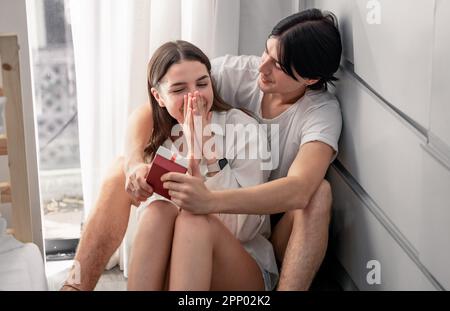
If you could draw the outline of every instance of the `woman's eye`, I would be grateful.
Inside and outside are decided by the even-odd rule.
[[[279,62],[275,62],[275,68],[276,68],[280,70],[282,69],[280,63]]]
[[[172,93],[181,93],[184,89],[185,88],[182,89],[172,90]]]
[[[202,84],[197,84],[198,87],[204,87],[208,86],[208,83],[200,83]]]

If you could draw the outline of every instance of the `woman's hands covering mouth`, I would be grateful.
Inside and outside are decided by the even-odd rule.
[[[203,147],[207,140],[211,139],[211,133],[204,129],[210,124],[212,116],[212,112],[208,110],[207,103],[203,96],[198,91],[193,94],[191,93],[184,95],[183,110],[184,117],[183,128],[183,132],[185,136],[188,149],[188,158],[194,160],[197,165],[203,157]]]

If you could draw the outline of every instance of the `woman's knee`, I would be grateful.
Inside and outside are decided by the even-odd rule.
[[[163,201],[155,201],[148,206],[144,208],[140,216],[141,222],[156,221],[164,225],[168,224],[176,219],[178,215],[178,209],[171,203]]]
[[[179,214],[176,220],[175,225],[175,231],[179,234],[186,237],[196,232],[205,235],[209,235],[212,233],[211,226],[211,216],[207,215],[195,215],[189,212],[182,210]]]

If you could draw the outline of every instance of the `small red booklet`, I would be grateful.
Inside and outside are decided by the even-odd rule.
[[[186,159],[173,153],[168,149],[162,146],[160,146],[157,151],[146,179],[148,184],[152,187],[154,191],[160,195],[165,197],[170,200],[171,199],[169,195],[168,190],[163,188],[163,184],[161,181],[161,176],[169,172],[187,173],[188,161]]]

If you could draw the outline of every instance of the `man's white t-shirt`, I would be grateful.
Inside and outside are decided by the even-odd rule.
[[[254,56],[232,56],[228,55],[212,60],[212,76],[219,93],[226,102],[237,108],[243,108],[252,112],[261,124],[267,124],[272,155],[272,161],[274,165],[269,180],[285,177],[301,146],[307,142],[320,141],[327,144],[333,148],[335,152],[334,160],[338,151],[338,142],[342,125],[342,120],[340,106],[334,95],[325,90],[307,90],[304,96],[278,116],[272,119],[263,118],[261,112],[261,105],[263,94],[258,84],[260,57]],[[279,131],[277,143],[275,133],[271,128],[272,124],[277,126]]]

